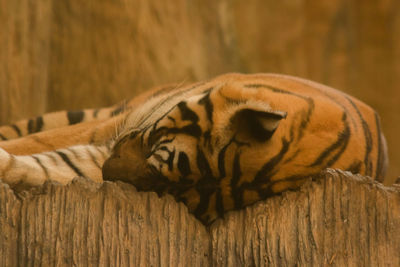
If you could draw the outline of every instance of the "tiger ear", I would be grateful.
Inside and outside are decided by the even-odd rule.
[[[254,140],[260,142],[264,142],[271,138],[271,137],[279,125],[280,121],[286,117],[287,113],[282,111],[261,110],[257,109],[253,109],[249,107],[237,110],[230,119],[230,123],[232,128],[239,140]]]

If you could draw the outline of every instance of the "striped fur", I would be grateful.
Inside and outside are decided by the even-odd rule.
[[[207,224],[231,210],[238,209],[286,190],[299,187],[307,178],[327,168],[336,168],[366,175],[382,182],[387,164],[386,142],[381,132],[379,118],[372,109],[360,101],[334,89],[309,81],[288,76],[269,74],[243,75],[238,74],[227,74],[208,81],[185,86],[169,86],[157,88],[128,102],[125,111],[114,117],[115,107],[107,109],[108,114],[105,118],[41,132],[18,139],[0,142],[0,146],[4,149],[0,154],[0,178],[13,186],[40,185],[46,180],[54,180],[65,184],[78,174],[95,180],[122,180],[133,184],[140,190],[171,194],[179,201],[184,202],[195,216]],[[36,132],[57,118],[54,114],[53,120],[46,116],[8,127],[9,132],[14,131],[14,135],[6,134],[4,128],[0,128],[0,132],[6,139],[20,135]],[[94,118],[94,110],[84,113],[58,113],[60,117],[75,118],[64,120],[65,124],[80,122],[85,118]]]
[[[71,111],[66,111],[54,112],[42,115],[35,118],[20,120],[13,124],[0,127],[0,141],[6,141],[30,135],[35,133],[70,125],[97,120],[103,120],[117,115],[123,112],[127,109],[126,102],[112,107],[99,109],[90,109]]]

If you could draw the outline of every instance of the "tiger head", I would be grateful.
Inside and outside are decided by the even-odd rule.
[[[288,146],[282,138],[285,126],[280,127],[286,119],[286,112],[272,108],[266,100],[261,97],[258,89],[244,89],[233,84],[229,84],[216,88],[203,90],[169,105],[162,107],[162,112],[158,112],[151,106],[152,114],[145,123],[134,120],[136,125],[131,125],[129,116],[125,126],[127,130],[120,135],[112,149],[112,156],[103,164],[103,179],[108,180],[121,180],[131,184],[141,191],[154,191],[159,194],[168,193],[174,196],[176,200],[184,202],[192,213],[204,223],[208,224],[229,210],[238,209],[280,191],[273,188],[275,183],[269,179],[279,171],[274,166]]]

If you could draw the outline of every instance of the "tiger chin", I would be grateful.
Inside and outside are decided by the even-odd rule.
[[[309,177],[317,174],[327,168],[336,168],[368,176],[383,182],[388,160],[385,139],[381,131],[379,117],[373,109],[360,101],[339,91],[308,80],[276,74],[226,74],[204,82],[183,86],[168,85],[156,88],[125,103],[123,108],[116,106],[105,109],[87,110],[74,114],[75,120],[71,123],[71,113],[62,112],[55,116],[47,115],[0,128],[0,145],[4,150],[0,155],[0,178],[11,185],[20,184],[39,185],[48,179],[66,183],[76,176],[84,176],[99,182],[106,180],[120,180],[131,184],[141,191],[153,191],[159,194],[172,194],[176,200],[185,203],[189,211],[205,224],[209,224],[227,211],[239,209],[287,190],[297,188]],[[66,123],[50,128],[56,117],[61,122],[63,116]],[[101,119],[94,117],[95,113],[104,115]],[[37,128],[38,122],[43,126]]]

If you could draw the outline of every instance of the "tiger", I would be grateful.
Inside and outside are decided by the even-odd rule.
[[[51,113],[0,128],[0,179],[12,188],[21,190],[50,181],[67,184],[75,177],[82,176],[99,183],[103,181],[121,181],[135,186],[138,191],[152,191],[159,195],[170,194],[179,202],[183,202],[191,213],[205,225],[209,225],[229,211],[241,209],[254,203],[299,187],[309,178],[328,168],[338,169],[371,177],[383,183],[388,163],[387,146],[381,128],[379,116],[373,109],[359,100],[333,88],[301,78],[280,74],[249,74],[231,73],[221,75],[209,80],[185,85],[181,84],[156,87],[122,104],[102,109],[89,109],[81,111]]]

